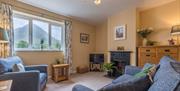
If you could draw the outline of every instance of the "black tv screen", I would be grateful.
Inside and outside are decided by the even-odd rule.
[[[104,54],[90,54],[90,62],[93,63],[98,63],[96,64],[104,63]]]

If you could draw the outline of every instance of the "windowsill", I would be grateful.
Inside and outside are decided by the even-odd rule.
[[[64,52],[61,50],[49,50],[47,49],[48,50],[43,49],[45,50],[34,50],[30,49],[32,50],[25,49],[23,50],[14,50],[17,52]]]

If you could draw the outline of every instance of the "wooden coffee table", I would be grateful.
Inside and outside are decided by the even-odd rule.
[[[0,81],[0,91],[10,91],[11,90],[12,80],[7,80],[3,81]]]
[[[54,64],[56,65],[52,65],[52,79],[56,82],[63,81],[64,80],[68,80],[69,78],[69,64]]]

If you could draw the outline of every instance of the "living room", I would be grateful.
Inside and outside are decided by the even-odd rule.
[[[180,22],[180,0],[108,0],[59,0],[37,0],[0,0],[1,5],[0,12],[1,19],[0,20],[0,58],[0,68],[1,70],[0,79],[3,85],[0,85],[0,90],[5,91],[84,91],[163,91],[180,91],[179,69],[180,67],[179,62],[175,60],[180,60],[179,50],[180,50],[179,44]],[[161,68],[161,64],[165,64],[168,69],[168,64],[161,62],[161,60],[173,60],[173,63],[170,62],[174,69],[173,71],[175,75],[171,76],[174,81],[168,82],[164,81],[158,83],[157,78],[162,76],[156,76]],[[132,76],[127,77],[127,73],[138,77],[144,75],[143,72],[147,65],[149,68],[146,74],[146,81],[140,81],[136,79],[132,81]],[[42,83],[38,84],[41,78],[36,78],[36,73],[44,79]],[[99,56],[103,56],[103,60],[100,62],[101,59],[95,60]],[[29,73],[25,74],[30,70],[36,70],[31,74]],[[135,70],[136,74],[130,72],[130,69]],[[8,60],[12,61],[15,60],[17,61],[8,64]],[[150,69],[156,70],[153,75],[152,73]],[[65,75],[60,79],[58,74]],[[121,83],[116,84],[117,79],[121,81]],[[129,80],[131,84],[123,80],[122,79]],[[8,82],[10,87],[2,86],[7,84]],[[149,85],[143,86],[141,85],[146,83]],[[170,67],[167,72],[163,72],[163,74],[169,72]],[[134,86],[134,84],[139,84],[139,86]],[[43,76],[39,73],[44,72]],[[171,57],[174,59],[170,59],[167,55]],[[24,74],[20,75],[22,70]],[[169,79],[168,76],[163,79]],[[112,83],[116,85],[107,85]],[[162,85],[163,83],[167,83],[167,85]],[[21,66],[18,62],[22,62]],[[8,65],[8,69],[4,68]],[[108,66],[112,66],[109,70]],[[58,80],[64,79],[62,82]],[[28,66],[33,65],[33,68]],[[16,69],[13,68],[17,65]],[[138,70],[144,68],[140,71]]]

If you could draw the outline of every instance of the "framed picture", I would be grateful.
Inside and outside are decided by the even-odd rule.
[[[122,40],[126,39],[126,25],[121,25],[123,26],[119,26],[115,27],[115,40]]]
[[[81,33],[80,34],[80,43],[87,43],[88,45],[89,41],[89,34]]]

